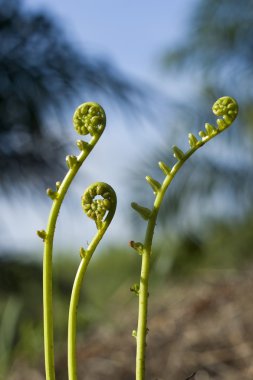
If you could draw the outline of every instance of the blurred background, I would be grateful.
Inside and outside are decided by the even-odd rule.
[[[114,220],[91,264],[80,302],[78,348],[80,379],[132,379],[134,375],[134,342],[130,333],[136,325],[137,311],[136,297],[128,290],[137,280],[141,262],[128,246],[128,240],[142,241],[145,225],[129,207],[132,200],[150,208],[153,200],[152,192],[145,182],[146,175],[163,180],[157,164],[160,159],[173,166],[171,147],[176,143],[182,150],[187,149],[187,132],[197,134],[206,122],[216,122],[210,108],[217,98],[228,95],[237,99],[241,112],[232,127],[188,161],[168,191],[157,225],[152,263],[150,329],[147,370],[149,379],[185,379],[197,371],[195,379],[252,379],[253,332],[252,265],[253,221],[252,212],[253,186],[253,1],[217,0],[160,1],[156,2],[103,1],[17,0],[0,0],[0,344],[0,380],[44,379],[42,311],[42,244],[35,231],[45,228],[51,203],[44,191],[65,175],[65,154],[76,154],[75,141],[78,137],[72,127],[72,115],[78,105],[87,101],[98,101],[107,113],[107,127],[95,150],[81,169],[64,202],[58,222],[55,239],[54,270],[56,368],[59,379],[66,380],[66,329],[68,305],[73,280],[79,260],[79,248],[88,243],[96,229],[81,211],[80,198],[85,188],[94,181],[105,181],[113,186],[118,196],[118,209]]]

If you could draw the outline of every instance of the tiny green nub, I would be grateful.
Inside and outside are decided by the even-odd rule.
[[[226,124],[225,120],[221,119],[217,119],[216,124],[217,122],[218,129],[221,130],[225,129],[227,126],[227,122]]]
[[[190,133],[189,132],[188,137],[189,144],[191,148],[195,148],[198,142],[198,140],[195,136],[194,134]]]
[[[179,148],[175,145],[171,148],[173,149],[173,154],[176,159],[180,161],[180,160],[184,158],[184,152]]]
[[[139,296],[139,288],[140,290],[139,284],[136,283],[134,284],[130,287],[130,291],[134,293],[138,296]]]
[[[201,138],[204,139],[208,136],[207,135],[206,132],[202,131],[198,131],[200,132],[198,133]]]
[[[163,162],[161,161],[159,162],[158,163],[159,168],[163,171],[163,172],[166,176],[170,174],[171,170],[171,168]]]
[[[80,151],[82,151],[89,150],[90,148],[90,144],[87,142],[81,140],[77,140],[76,143],[77,146]]]
[[[139,255],[142,255],[144,251],[144,245],[142,243],[133,241],[130,241],[129,244],[129,246],[135,250]]]
[[[205,128],[208,135],[209,136],[211,136],[215,133],[217,133],[217,129],[216,131],[215,127],[208,123],[205,123]]]
[[[62,182],[58,181],[56,183],[56,190],[58,191],[61,185],[61,183]]]
[[[84,259],[86,255],[86,250],[82,247],[81,247],[79,252],[80,254],[81,259]]]
[[[76,165],[77,161],[77,157],[74,155],[69,155],[67,156],[66,157],[66,163],[69,169],[71,169]]]
[[[78,134],[83,135],[90,134],[92,137],[96,135],[101,135],[105,127],[106,123],[106,117],[105,113],[103,109],[99,104],[92,102],[87,102],[89,103],[84,103],[79,106],[76,110],[73,116],[73,123],[74,127]]]
[[[132,201],[131,206],[144,220],[149,220],[151,216],[151,210],[145,207],[141,206],[138,204],[134,202],[133,203]]]
[[[154,194],[157,194],[161,187],[161,184],[157,181],[151,177],[149,176],[144,177],[146,178],[146,180],[153,190]]]
[[[53,200],[57,199],[58,194],[57,191],[54,191],[50,188],[49,187],[46,191],[47,195]]]
[[[43,243],[46,239],[46,235],[47,237],[46,232],[45,230],[39,230],[37,231],[36,232],[39,238],[41,238],[43,241]]]

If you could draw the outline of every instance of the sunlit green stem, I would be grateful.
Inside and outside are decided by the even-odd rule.
[[[54,355],[53,317],[52,294],[52,261],[53,243],[54,235],[57,219],[61,205],[68,189],[76,174],[83,162],[94,147],[100,136],[96,134],[91,140],[83,152],[81,152],[77,158],[77,162],[68,172],[60,186],[57,192],[57,196],[53,203],[49,216],[47,225],[45,242],[44,247],[43,270],[43,308],[44,330],[44,342],[45,360],[46,380],[55,380]]]
[[[105,232],[105,228],[104,231],[100,230],[90,244],[88,248],[85,252],[85,255],[82,259],[77,272],[76,275],[73,286],[72,291],[69,310],[68,329],[68,370],[69,380],[77,380],[77,363],[76,346],[77,324],[77,316],[78,306],[82,284],[88,265],[93,254],[99,242],[102,238]]]
[[[108,211],[105,221],[97,219],[97,214],[99,217],[100,210],[98,210],[98,214],[94,211],[94,214],[90,217],[95,220],[98,230],[91,242],[86,250],[81,249],[81,253],[82,259],[77,272],[73,286],[72,291],[69,310],[68,329],[68,372],[69,380],[77,380],[77,352],[76,346],[77,324],[77,314],[82,284],[88,265],[93,254],[111,222],[115,212],[117,200],[116,199],[116,195],[113,189],[108,185],[104,183],[95,183],[90,187],[92,195],[94,190],[96,188],[101,196],[104,192],[107,198],[105,201],[105,207],[108,207],[107,211]],[[86,191],[89,201],[93,202],[89,193],[89,187]],[[83,207],[86,213],[90,211],[85,210],[86,203],[86,199],[84,196]],[[94,197],[97,195],[94,191]]]
[[[137,342],[136,355],[136,380],[145,380],[145,364],[146,348],[147,324],[148,302],[149,291],[148,291],[150,267],[150,262],[153,238],[158,214],[166,191],[176,174],[188,158],[198,149],[214,137],[219,134],[231,124],[237,115],[238,111],[238,107],[236,101],[233,99],[228,97],[224,97],[217,100],[213,107],[213,112],[218,116],[222,116],[223,118],[217,120],[218,129],[207,123],[205,126],[206,132],[202,131],[199,134],[202,138],[199,142],[194,135],[189,134],[189,143],[191,147],[185,154],[177,147],[173,147],[174,155],[178,161],[171,170],[163,163],[159,163],[160,168],[161,168],[166,176],[161,186],[153,187],[157,182],[146,176],[146,178],[153,189],[156,195],[152,211],[148,219],[147,227],[144,244],[142,252],[142,258],[140,282],[139,287],[139,308],[137,332],[136,338]],[[133,208],[138,211],[143,216],[142,206],[141,207],[133,203]]]
[[[145,356],[146,346],[147,324],[148,300],[148,290],[150,267],[150,263],[151,253],[154,231],[159,210],[163,199],[167,189],[177,172],[183,164],[198,148],[204,144],[202,141],[197,148],[189,150],[185,155],[184,158],[175,165],[169,175],[166,176],[162,185],[156,196],[151,216],[148,222],[144,244],[144,248],[142,256],[141,275],[139,293],[139,309],[137,333],[136,369],[136,380],[142,380],[145,378]]]
[[[183,164],[184,161],[179,161],[174,167],[174,174],[172,170],[171,175],[167,175],[163,183],[156,196],[151,216],[148,222],[144,244],[144,247],[142,256],[141,275],[140,279],[139,296],[139,310],[137,331],[136,368],[136,380],[144,380],[145,376],[145,362],[146,346],[147,324],[148,302],[148,291],[150,268],[150,263],[152,244],[156,222],[159,210],[165,193],[169,185],[174,177],[176,173]]]

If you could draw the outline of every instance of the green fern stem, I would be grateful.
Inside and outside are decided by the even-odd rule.
[[[150,262],[154,232],[159,211],[166,191],[177,173],[183,165],[193,153],[232,124],[238,113],[238,107],[236,102],[233,98],[227,97],[222,97],[215,102],[213,106],[213,112],[218,116],[222,116],[222,119],[217,119],[217,128],[206,123],[205,127],[206,131],[200,131],[199,134],[202,140],[198,140],[192,133],[188,135],[190,148],[186,153],[182,152],[178,147],[173,147],[174,155],[178,161],[171,170],[162,162],[158,163],[165,176],[163,183],[159,186],[154,186],[154,184],[160,184],[156,181],[151,179],[151,177],[146,177],[147,181],[151,186],[155,194],[155,199],[152,210],[150,210],[144,243],[142,251],[142,259],[140,280],[139,289],[139,308],[136,341],[137,345],[136,350],[136,380],[145,380],[145,374],[146,339],[147,333],[148,295],[150,267]],[[146,220],[147,209],[134,203],[132,206]],[[134,241],[130,244],[134,247]]]
[[[83,208],[86,214],[95,221],[97,228],[97,233],[85,251],[82,247],[80,251],[81,261],[77,271],[72,290],[69,310],[68,329],[68,372],[69,380],[77,380],[77,364],[76,345],[77,323],[77,315],[78,307],[83,280],[89,263],[96,248],[103,237],[112,220],[115,213],[117,201],[115,192],[112,187],[105,183],[99,183],[99,182],[90,186],[85,192],[82,198],[82,202]],[[95,199],[97,196],[102,196],[104,199]]]
[[[85,135],[90,134],[92,137],[88,143],[80,140],[77,141],[77,145],[81,152],[78,156],[67,156],[66,159],[69,170],[61,184],[60,182],[56,182],[56,192],[49,188],[47,191],[48,196],[53,199],[53,202],[49,216],[46,231],[37,231],[38,236],[42,238],[44,242],[43,269],[43,313],[44,335],[45,368],[46,376],[46,380],[55,380],[54,351],[53,316],[52,283],[52,266],[53,244],[55,229],[59,211],[65,196],[74,178],[84,161],[93,149],[100,137],[104,129],[106,123],[106,119],[104,111],[101,106],[96,103],[85,103],[78,107],[74,114],[73,121],[76,131],[80,134]]]

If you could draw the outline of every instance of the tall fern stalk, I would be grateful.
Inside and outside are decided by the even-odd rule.
[[[214,115],[223,117],[217,119],[217,127],[207,123],[205,125],[205,131],[200,131],[199,135],[201,139],[199,141],[192,133],[188,134],[190,149],[185,153],[176,146],[173,147],[174,157],[178,160],[171,170],[164,162],[159,162],[159,166],[165,176],[165,180],[161,184],[149,176],[145,177],[154,192],[155,198],[152,210],[134,203],[130,205],[146,220],[148,220],[144,244],[131,241],[130,244],[142,257],[141,272],[139,285],[135,284],[134,289],[139,297],[139,307],[137,331],[134,331],[133,334],[136,338],[137,347],[136,348],[136,380],[145,380],[145,365],[147,328],[148,296],[149,292],[148,288],[149,282],[150,264],[153,236],[158,214],[166,191],[175,176],[188,158],[197,150],[232,124],[238,113],[238,106],[235,100],[226,96],[217,100],[212,107]]]
[[[106,117],[104,111],[101,106],[96,103],[85,103],[78,107],[73,116],[73,123],[76,130],[80,135],[91,135],[91,140],[87,142],[80,140],[77,141],[77,146],[81,152],[78,156],[70,155],[66,157],[66,162],[69,169],[65,177],[62,182],[56,182],[56,190],[47,189],[47,194],[53,201],[46,230],[41,230],[37,231],[38,236],[43,239],[44,243],[43,270],[43,311],[44,333],[44,342],[45,364],[46,380],[55,380],[54,347],[53,320],[52,280],[52,267],[53,243],[57,219],[64,198],[74,178],[82,164],[96,144],[104,130],[106,122]]]
[[[94,220],[98,231],[85,251],[82,247],[80,250],[81,261],[76,275],[72,290],[69,312],[68,329],[68,368],[69,380],[77,380],[77,366],[76,343],[77,319],[77,314],[78,306],[82,284],[89,262],[97,246],[103,237],[113,218],[116,208],[117,201],[115,192],[111,186],[105,183],[98,182],[88,187],[84,193],[82,199],[82,207],[87,216]]]

